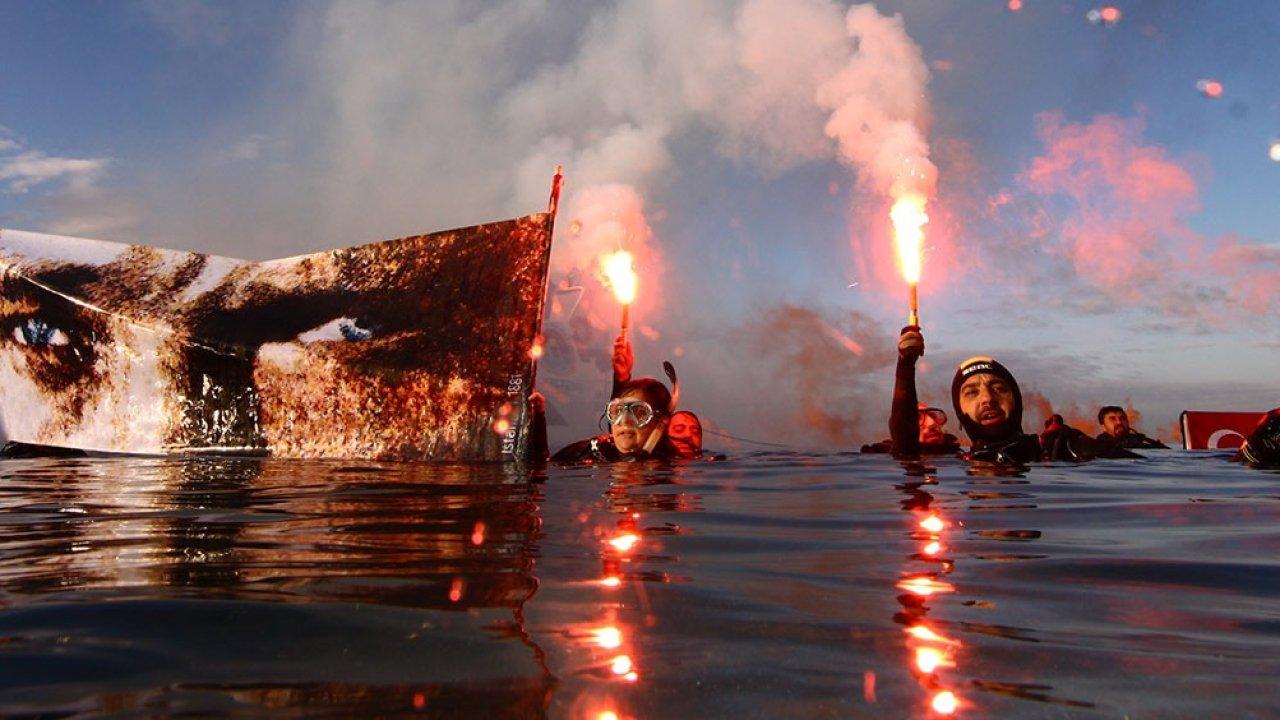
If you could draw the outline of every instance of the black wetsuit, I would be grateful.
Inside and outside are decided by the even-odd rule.
[[[1099,442],[1112,444],[1122,448],[1168,449],[1167,445],[1158,440],[1150,438],[1139,432],[1130,430],[1119,438],[1105,432],[1099,434],[1094,438]]]
[[[1276,408],[1266,414],[1244,443],[1235,459],[1257,468],[1270,469],[1280,468],[1280,408]]]
[[[916,451],[921,455],[954,455],[960,453],[963,449],[957,436],[945,433],[942,443],[918,443]],[[862,445],[859,452],[866,454],[894,454],[895,452],[892,438],[873,443]]]
[[[1010,434],[1006,439],[998,439],[975,442],[974,447],[963,456],[968,460],[1020,464],[1042,461],[1062,461],[1081,462],[1099,458],[1118,459],[1135,459],[1143,456],[1112,444],[1101,442],[1074,428],[1064,427],[1040,436],[1018,432]]]
[[[899,357],[896,365],[894,390],[889,421],[890,439],[878,443],[862,446],[861,453],[890,453],[897,457],[911,458],[926,455],[958,454],[962,449],[958,437],[945,433],[943,442],[935,444],[921,444],[919,438],[919,405],[915,381],[915,359]]]
[[[604,434],[573,443],[561,449],[551,457],[551,462],[562,464],[593,463],[609,463],[639,461],[653,459],[672,459],[677,457],[677,453],[669,438],[663,436],[651,452],[641,450],[625,454],[618,449],[610,435]]]

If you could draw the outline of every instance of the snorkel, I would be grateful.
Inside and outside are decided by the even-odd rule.
[[[665,411],[668,420],[678,406],[680,391],[679,381],[674,366],[668,361],[663,361],[664,372],[671,382],[672,388],[669,401]],[[666,425],[663,424],[653,430],[641,449],[647,454],[651,454],[666,433]]]

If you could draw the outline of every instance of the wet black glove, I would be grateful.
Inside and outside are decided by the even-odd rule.
[[[923,356],[925,345],[919,326],[910,325],[903,328],[900,334],[898,346],[899,358],[913,362]]]

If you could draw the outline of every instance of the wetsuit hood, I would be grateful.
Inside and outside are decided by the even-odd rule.
[[[1000,442],[1019,438],[1022,434],[1022,422],[1023,404],[1021,392],[1016,380],[1003,365],[991,358],[979,356],[971,358],[960,364],[954,377],[951,390],[954,410],[961,426],[974,444]],[[1014,398],[1013,408],[1006,420],[994,427],[985,427],[963,412],[959,400],[960,388],[969,377],[985,373],[995,375],[1006,382],[1012,391]]]

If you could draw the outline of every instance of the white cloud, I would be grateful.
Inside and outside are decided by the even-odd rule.
[[[4,183],[8,193],[25,193],[34,186],[59,180],[65,181],[69,188],[83,188],[91,186],[105,168],[109,161],[104,158],[79,159],[49,156],[39,151],[27,150],[13,156],[0,158],[0,183]]]

